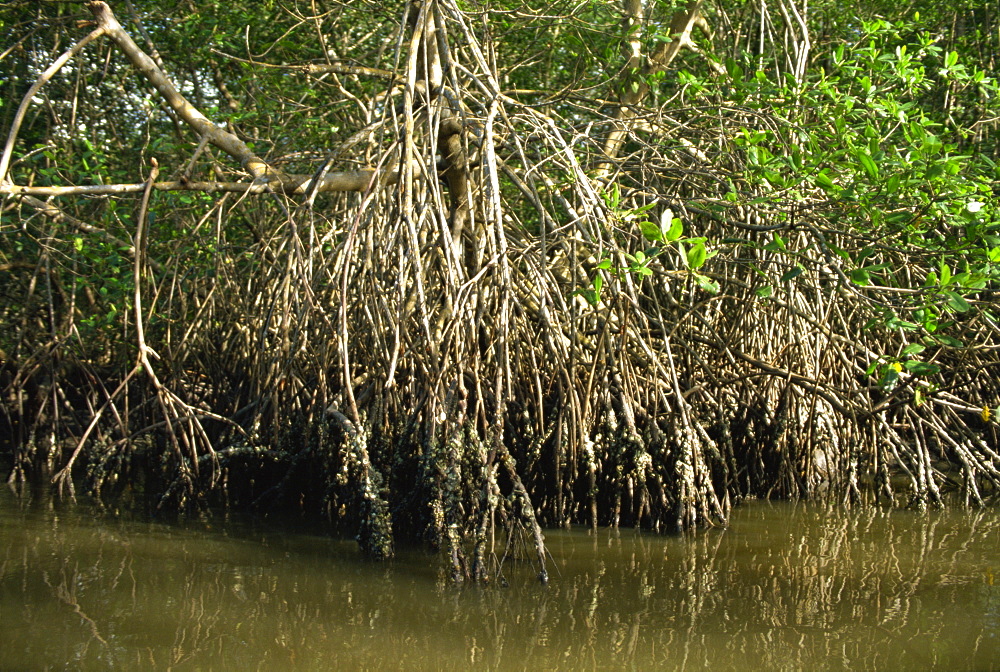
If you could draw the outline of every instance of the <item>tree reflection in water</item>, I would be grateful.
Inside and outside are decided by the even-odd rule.
[[[870,509],[849,511],[804,504],[751,504],[736,510],[730,528],[674,538],[629,532],[548,531],[554,568],[549,586],[538,585],[530,562],[507,564],[507,587],[453,587],[446,572],[420,551],[404,551],[389,565],[358,561],[353,541],[337,541],[313,534],[236,524],[167,526],[159,523],[100,519],[84,511],[57,511],[45,505],[35,509],[0,498],[0,667],[7,669],[79,668],[232,669],[703,669],[978,669],[1000,666],[1000,594],[993,580],[1000,558],[1000,518],[996,511],[911,513]]]

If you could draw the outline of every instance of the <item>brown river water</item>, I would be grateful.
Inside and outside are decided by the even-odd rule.
[[[449,583],[438,559],[419,550],[405,551],[391,563],[373,564],[359,559],[356,544],[288,523],[224,520],[178,524],[98,515],[86,507],[20,501],[0,488],[0,670],[933,670],[1000,670],[1000,511],[945,510],[922,513],[866,508],[847,509],[803,503],[750,503],[735,510],[729,527],[680,536],[660,536],[628,530],[550,530],[545,533],[552,554],[549,585],[539,585],[529,562],[505,565],[506,585],[456,587]]]

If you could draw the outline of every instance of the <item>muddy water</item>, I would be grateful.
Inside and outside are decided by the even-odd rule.
[[[86,510],[18,502],[0,492],[0,669],[357,670],[800,669],[1000,669],[1000,516],[997,511],[912,513],[828,508],[815,505],[754,503],[735,511],[729,528],[680,537],[661,537],[627,531],[547,531],[553,562],[550,585],[538,586],[529,563],[506,565],[506,587],[456,588],[449,584],[433,559],[416,550],[382,566],[359,561],[354,542],[334,540],[285,525],[223,522],[177,525],[97,517]]]

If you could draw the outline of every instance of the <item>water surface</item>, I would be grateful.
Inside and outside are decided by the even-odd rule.
[[[0,494],[0,669],[354,670],[801,669],[1000,669],[1000,516],[997,511],[939,511],[927,513],[752,502],[735,511],[729,528],[673,537],[622,531],[549,530],[546,535],[553,556],[548,587],[537,585],[530,562],[506,564],[506,586],[455,588],[434,559],[416,549],[385,565],[360,561],[355,544],[273,523],[226,522],[174,524],[102,517],[85,508],[15,501],[6,491]]]

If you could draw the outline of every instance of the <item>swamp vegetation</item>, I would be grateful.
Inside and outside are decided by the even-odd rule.
[[[421,541],[442,552],[454,579],[488,580],[513,548],[548,576],[541,525],[627,525],[666,532],[725,524],[733,506],[748,498],[825,498],[847,505],[872,496],[919,510],[946,501],[981,507],[1000,487],[997,415],[1000,410],[1000,214],[997,210],[1000,4],[993,2],[830,2],[489,0],[218,2],[7,2],[0,11],[0,130],[5,141],[0,162],[0,465],[15,486],[38,485],[163,512],[192,512],[218,506],[321,514],[374,558],[391,557],[397,540]]]

